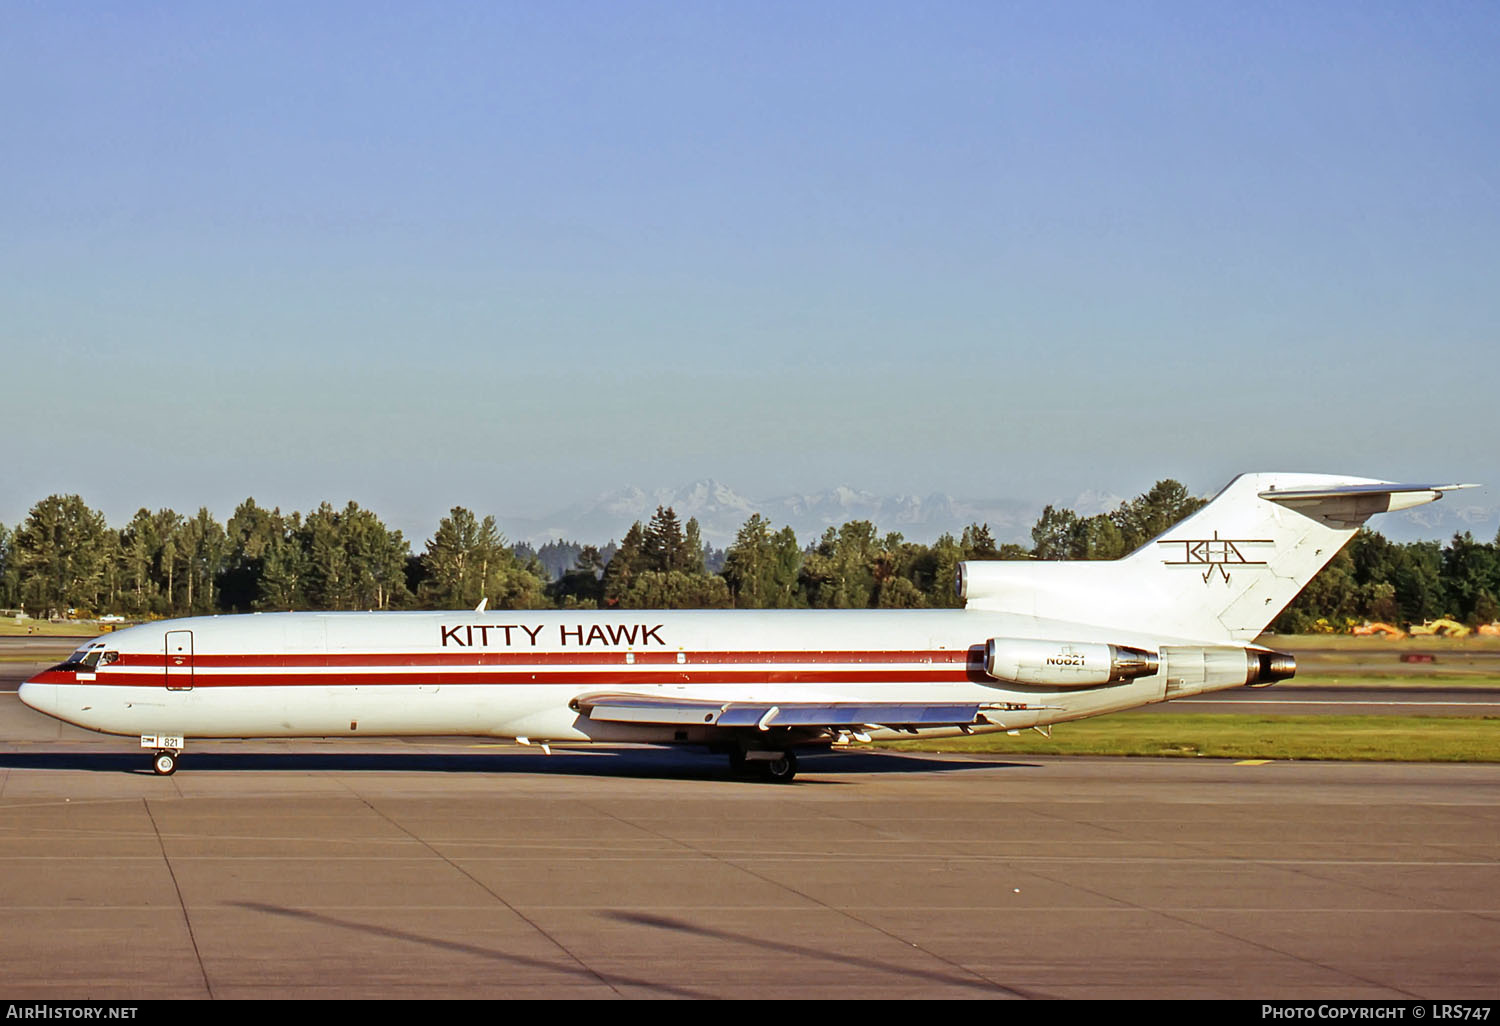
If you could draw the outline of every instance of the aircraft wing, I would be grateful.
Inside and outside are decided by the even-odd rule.
[[[942,726],[961,726],[991,722],[983,716],[981,703],[819,702],[714,701],[627,694],[583,695],[572,702],[574,708],[591,719],[602,722],[660,725],[707,725],[727,728],[818,727],[836,728]]]

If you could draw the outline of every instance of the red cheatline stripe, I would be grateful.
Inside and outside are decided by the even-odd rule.
[[[197,654],[190,658],[195,667],[268,667],[453,666],[523,666],[582,665],[617,666],[625,664],[626,650],[615,648],[603,650],[572,652],[498,651],[470,650],[423,653],[331,653]],[[705,665],[762,664],[938,664],[967,663],[969,655],[967,649],[919,651],[800,651],[684,652],[687,664]],[[125,653],[110,667],[164,667],[164,655]],[[633,652],[635,665],[677,665],[677,650]]]
[[[191,686],[197,688],[258,687],[434,685],[453,686],[484,685],[598,685],[721,684],[906,683],[965,682],[968,677],[963,670],[943,669],[708,671],[687,670],[664,673],[629,672],[617,666],[584,672],[544,671],[536,673],[478,672],[449,675],[410,672],[330,674],[266,673],[173,675],[172,686]],[[100,686],[161,687],[167,681],[162,673],[105,672],[89,683]],[[31,679],[36,683],[77,684],[72,672],[47,671]]]

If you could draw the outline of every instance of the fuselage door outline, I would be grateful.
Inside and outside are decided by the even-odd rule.
[[[191,690],[194,684],[193,649],[193,639],[192,632],[188,630],[166,631],[165,638],[165,685],[168,690],[179,691]]]

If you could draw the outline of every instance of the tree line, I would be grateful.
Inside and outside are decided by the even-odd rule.
[[[537,550],[508,544],[492,518],[455,506],[416,554],[407,539],[354,502],[287,514],[246,499],[223,526],[203,507],[194,516],[142,509],[121,529],[112,528],[77,495],[50,495],[11,531],[0,524],[0,605],[37,616],[117,614],[133,619],[261,610],[363,610],[472,608],[484,599],[495,608],[952,608],[961,604],[952,587],[958,562],[973,559],[1113,559],[1126,555],[1206,503],[1168,479],[1107,513],[1084,517],[1066,508],[1046,506],[1031,530],[1032,547],[996,543],[987,525],[975,524],[925,545],[859,520],[828,528],[817,541],[804,545],[789,527],[776,528],[758,514],[746,521],[727,550],[706,546],[696,519],[683,524],[667,506],[604,547],[559,540]],[[1287,633],[1309,630],[1320,618],[1334,624],[1369,619],[1402,624],[1445,616],[1474,623],[1500,617],[1500,543],[1478,543],[1466,532],[1448,542],[1395,543],[1363,529],[1272,626]]]

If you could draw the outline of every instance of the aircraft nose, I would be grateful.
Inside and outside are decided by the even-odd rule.
[[[57,691],[55,685],[38,683],[34,678],[21,684],[18,690],[18,696],[24,704],[40,712],[50,715],[55,715]]]

